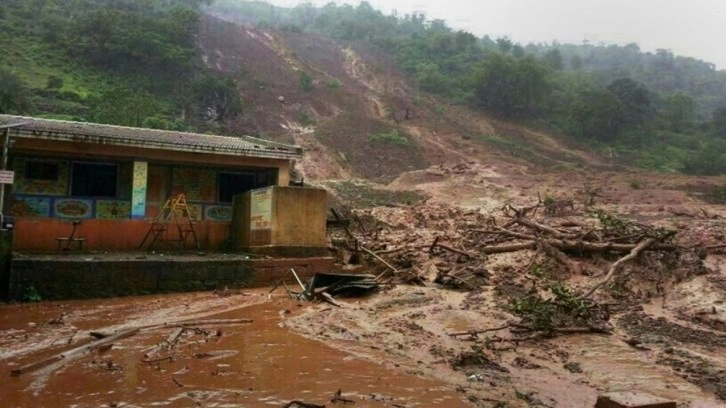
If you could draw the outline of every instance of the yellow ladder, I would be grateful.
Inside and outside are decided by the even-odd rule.
[[[138,249],[142,249],[150,237],[151,239],[147,250],[151,251],[156,241],[169,242],[178,242],[183,249],[189,236],[192,235],[197,250],[201,250],[194,228],[192,217],[184,194],[180,194],[175,197],[169,198],[156,216],[151,221],[151,226]],[[169,225],[176,225],[177,237],[169,237]]]

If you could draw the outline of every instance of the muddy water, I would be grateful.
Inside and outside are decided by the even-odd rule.
[[[260,296],[250,298],[235,296],[221,299],[212,294],[192,294],[94,301],[71,302],[37,305],[4,306],[0,308],[0,377],[0,403],[3,407],[112,406],[231,406],[254,407],[281,406],[294,399],[321,404],[328,403],[334,392],[341,388],[345,397],[356,401],[356,406],[456,407],[465,405],[452,386],[385,368],[379,364],[358,359],[343,351],[333,349],[322,343],[300,337],[279,326],[280,319],[287,315],[284,310],[298,311],[298,306],[287,300],[260,301]],[[77,339],[71,346],[66,344],[69,334],[79,328],[90,329],[121,327],[128,321],[145,324],[197,317],[203,315],[212,318],[253,318],[255,323],[217,327],[204,327],[197,331],[184,331],[175,352],[162,351],[156,357],[172,356],[172,360],[143,363],[144,352],[168,336],[172,329],[142,331],[134,336],[117,342],[112,349],[101,353],[97,352],[17,377],[8,376],[11,369],[81,344]],[[62,325],[37,324],[57,316],[59,311],[66,313],[66,323]],[[49,346],[51,339],[57,341],[50,347],[29,347],[28,342]],[[24,348],[25,352],[12,352]]]
[[[655,363],[656,358],[653,352],[636,350],[612,337],[608,336],[581,335],[557,339],[554,342],[571,350],[571,360],[579,363],[586,377],[601,390],[607,392],[634,391],[638,393],[644,393],[667,400],[677,401],[682,406],[688,406],[694,408],[719,407],[723,404],[697,386],[689,383],[677,376],[667,367]]]

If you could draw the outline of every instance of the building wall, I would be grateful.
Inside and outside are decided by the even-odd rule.
[[[15,235],[14,250],[19,251],[56,251],[57,238],[69,236],[72,229],[71,220],[82,220],[75,237],[85,238],[84,249],[103,251],[124,251],[137,249],[151,226],[144,218],[152,218],[159,214],[167,199],[185,193],[190,214],[195,222],[195,231],[203,250],[221,250],[227,244],[233,204],[221,199],[220,186],[223,172],[227,180],[238,176],[259,183],[251,187],[289,182],[289,161],[280,159],[265,159],[166,151],[125,147],[23,139],[18,139],[14,147],[11,165],[17,175],[4,213],[15,217]],[[114,197],[81,196],[74,195],[72,169],[83,168],[81,162],[117,166],[117,187]],[[27,162],[33,162],[32,169],[38,169],[37,162],[53,163],[56,179],[34,179],[25,173]],[[142,181],[141,212],[132,219],[132,197],[135,204],[139,196],[138,183],[134,172],[139,162],[148,164],[148,169]]]
[[[294,187],[274,187],[272,234],[272,244],[280,246],[301,246],[324,247],[326,243],[326,214],[327,210],[326,191],[321,189]]]
[[[265,246],[280,247],[326,247],[326,191],[322,189],[299,187],[284,187],[276,186],[251,191],[235,197],[233,221],[231,227],[232,235],[232,247],[242,249]]]
[[[151,227],[151,223],[144,220],[110,220],[90,219],[81,221],[76,230],[74,237],[84,239],[83,249],[87,251],[129,251],[138,250],[141,244]],[[58,242],[55,238],[69,237],[73,228],[71,221],[53,218],[29,218],[21,217],[15,219],[13,242],[14,250],[24,252],[53,252],[58,250]],[[202,250],[221,250],[226,248],[229,235],[229,223],[203,221],[194,224],[195,232]],[[173,249],[178,249],[182,246],[176,242],[160,242],[154,245],[154,249],[158,251]],[[185,249],[196,249],[190,235],[186,240]],[[78,243],[71,245],[73,251],[78,250]],[[143,248],[147,248],[149,240]],[[169,231],[174,232],[173,226]],[[175,235],[168,238],[176,238]]]

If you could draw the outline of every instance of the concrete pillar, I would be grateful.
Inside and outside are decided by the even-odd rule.
[[[134,219],[144,219],[146,212],[147,177],[148,175],[148,163],[141,161],[134,161],[133,170],[132,193],[131,218]]]

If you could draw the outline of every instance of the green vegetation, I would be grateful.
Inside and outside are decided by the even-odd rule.
[[[309,74],[307,72],[301,71],[299,75],[299,80],[301,88],[302,89],[307,92],[312,91],[314,88],[314,84],[313,77]]]
[[[31,113],[34,109],[28,87],[19,77],[12,72],[0,67],[0,113],[15,114],[24,114]]]
[[[35,303],[42,302],[43,298],[34,286],[30,285],[22,288],[20,297],[23,302],[31,303]]]
[[[209,72],[203,65],[196,46],[201,5],[210,3],[204,0],[35,0],[31,1],[9,0],[0,3],[0,66],[6,67],[0,71],[0,111],[21,114],[36,114],[49,117],[97,121],[111,124],[204,130],[209,122],[220,122],[242,111],[235,83],[231,78],[219,78]]]
[[[371,143],[385,143],[392,144],[400,146],[407,146],[411,144],[410,139],[406,135],[399,133],[398,129],[394,129],[388,132],[382,132],[370,135],[369,139]]]
[[[414,191],[401,191],[383,190],[375,188],[368,184],[349,181],[330,183],[329,186],[335,190],[340,198],[347,202],[354,203],[358,206],[365,207],[411,205],[424,201],[425,197]]]
[[[223,131],[224,124],[243,111],[237,79],[209,72],[197,48],[201,11],[206,6],[243,21],[295,32],[320,34],[343,41],[363,43],[394,59],[399,69],[422,91],[496,115],[566,133],[600,151],[608,152],[613,161],[663,171],[705,175],[726,174],[726,72],[704,61],[673,55],[670,51],[642,52],[635,43],[624,46],[561,43],[520,45],[507,38],[479,38],[465,31],[452,29],[440,20],[429,20],[423,14],[385,15],[364,1],[355,6],[330,3],[318,8],[308,3],[285,9],[260,2],[229,0],[8,0],[0,2],[0,112],[180,129]],[[496,142],[530,161],[537,157],[501,135]],[[311,93],[316,86],[312,74],[299,72],[300,88]],[[371,142],[403,143],[403,138],[372,135]],[[327,89],[340,88],[340,81],[332,78],[325,81]]]
[[[579,293],[563,283],[549,278],[551,274],[547,268],[534,263],[529,269],[529,274],[537,281],[541,281],[542,288],[547,291],[550,296],[544,297],[537,293],[531,293],[523,297],[515,299],[510,302],[510,307],[513,313],[522,319],[522,323],[530,326],[537,331],[541,331],[551,336],[557,327],[563,327],[565,322],[572,322],[584,325],[592,316],[593,301],[582,298]]]
[[[217,0],[212,7],[231,16],[237,15],[242,20],[293,31],[321,34],[342,40],[363,42],[393,56],[402,70],[422,90],[502,116],[541,125],[567,133],[596,148],[618,154],[611,157],[616,161],[662,171],[698,174],[726,174],[726,71],[717,71],[712,64],[691,58],[675,56],[665,49],[645,54],[635,43],[624,46],[584,44],[580,45],[558,44],[520,45],[507,38],[476,37],[468,32],[450,29],[442,20],[428,20],[423,14],[385,15],[365,1],[356,6],[330,3],[320,8],[306,3],[292,8],[278,8],[264,3]]]
[[[331,78],[326,81],[326,86],[330,89],[336,89],[340,88],[341,84],[339,80],[335,78]]]

